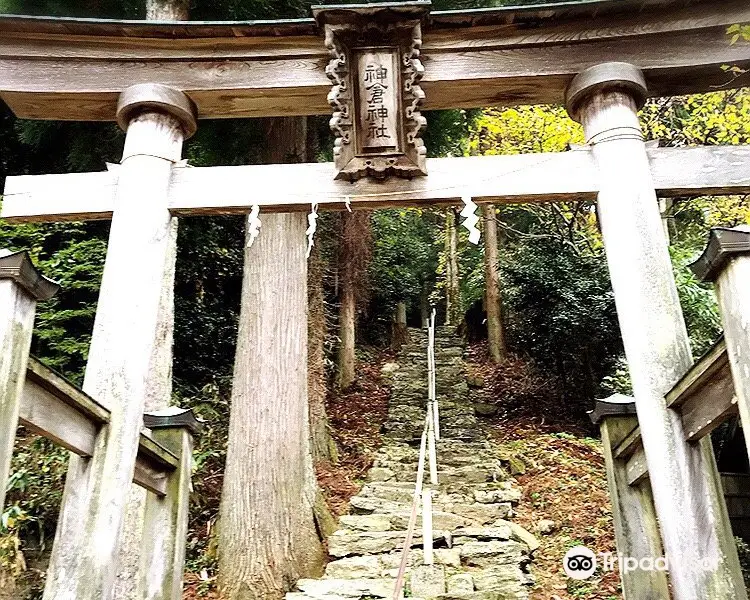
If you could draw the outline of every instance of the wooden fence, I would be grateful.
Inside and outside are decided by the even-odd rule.
[[[111,412],[93,398],[29,354],[36,301],[51,298],[59,286],[39,275],[26,252],[0,254],[0,345],[4,350],[0,358],[0,462],[0,511],[4,500],[5,483],[8,478],[16,431],[19,424],[88,461],[106,450]],[[140,575],[149,600],[179,600],[182,596],[182,576],[184,560],[192,463],[193,436],[200,431],[200,423],[191,411],[174,407],[144,415],[132,481],[150,492],[145,508]],[[60,512],[60,519],[74,518],[74,501],[87,494],[96,494],[100,482],[92,475],[86,489],[79,490],[77,495],[66,494]],[[98,530],[90,532],[92,537],[112,535],[111,528],[104,522]],[[61,543],[56,535],[55,544]]]
[[[705,355],[698,359],[688,371],[664,396],[664,402],[675,418],[679,419],[686,443],[697,443],[730,418],[739,417],[745,432],[750,430],[747,389],[750,382],[749,358],[745,351],[749,343],[750,314],[746,298],[750,283],[750,227],[720,228],[712,230],[706,251],[691,267],[697,275],[707,281],[715,281],[726,333]],[[600,426],[615,528],[618,553],[637,559],[663,556],[662,542],[654,504],[653,490],[634,399],[628,396],[616,395],[597,402],[590,414],[592,421]],[[750,533],[750,474],[727,473],[720,475],[724,499],[719,505],[731,522],[735,535],[747,538]],[[636,569],[621,573],[625,598],[669,598],[666,571]],[[704,499],[696,497],[695,502],[702,503]]]

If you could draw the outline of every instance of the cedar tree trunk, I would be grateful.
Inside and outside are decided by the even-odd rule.
[[[487,317],[488,345],[490,355],[494,362],[499,362],[506,358],[507,354],[502,317],[499,271],[498,247],[496,214],[494,205],[488,204],[483,206],[484,236],[485,248],[484,257],[485,279],[485,305]]]
[[[225,600],[280,600],[299,578],[319,575],[324,561],[324,551],[316,529],[314,513],[318,495],[311,454],[307,381],[307,310],[306,215],[299,213],[261,214],[262,225],[259,236],[251,247],[246,248],[228,438],[227,460],[220,511],[219,538],[219,587]],[[282,118],[265,121],[266,139],[269,145],[268,162],[291,162],[305,156],[306,123],[305,119]]]

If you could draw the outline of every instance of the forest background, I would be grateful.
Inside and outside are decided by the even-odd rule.
[[[507,205],[493,211],[499,231],[499,277],[505,337],[514,365],[509,379],[533,376],[544,383],[534,393],[553,397],[581,427],[595,398],[629,389],[611,288],[593,203],[580,202],[551,205]],[[348,285],[354,293],[358,360],[364,363],[391,345],[396,304],[406,304],[409,325],[419,326],[426,307],[434,304],[442,321],[448,294],[471,342],[487,336],[482,324],[485,289],[484,241],[474,247],[459,226],[455,258],[459,276],[450,280],[451,247],[445,241],[454,217],[442,209],[378,210],[360,215],[357,235],[351,236],[341,215],[327,212],[320,218],[316,251],[311,264],[311,327],[321,343],[320,394],[335,403],[340,379],[337,364],[341,299]],[[210,536],[196,535],[216,518],[225,452],[242,271],[244,229],[242,217],[180,219],[175,295],[174,404],[192,407],[208,424],[197,448],[188,568],[196,572],[212,570]],[[0,247],[29,250],[42,272],[62,283],[60,295],[39,307],[32,352],[75,382],[82,381],[107,243],[109,222],[9,226],[0,222]],[[557,105],[430,112],[425,140],[430,156],[564,152],[583,141],[581,128]],[[119,161],[124,135],[114,124],[18,121],[0,101],[0,191],[6,175],[105,170],[105,163]],[[702,354],[716,339],[721,329],[713,292],[696,281],[685,266],[703,249],[709,228],[750,222],[748,197],[679,199],[661,203],[680,296],[695,356]],[[25,546],[43,546],[52,540],[67,456],[41,439],[19,436],[7,506],[0,522],[0,563],[14,570]],[[650,100],[641,113],[646,137],[667,146],[750,144],[750,90],[718,91],[707,94]],[[267,141],[268,121],[246,120],[203,121],[196,136],[186,144],[185,157],[195,166],[262,163]],[[28,1],[0,0],[0,13],[144,19],[145,0]],[[193,0],[188,8],[192,20],[276,19],[309,16],[309,3],[295,0]],[[307,119],[307,160],[330,161],[332,142],[325,117]],[[435,8],[469,8],[487,5],[475,0],[439,0]],[[540,399],[499,397],[496,401],[519,406]]]

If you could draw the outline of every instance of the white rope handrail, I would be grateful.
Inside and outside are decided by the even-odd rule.
[[[431,490],[427,490],[422,494],[425,468],[425,458],[429,453],[430,482],[432,486],[438,485],[436,445],[436,439],[439,439],[439,419],[438,404],[435,391],[435,310],[433,309],[428,329],[427,359],[428,365],[428,391],[427,408],[423,430],[421,435],[417,474],[410,516],[402,551],[400,564],[395,584],[393,600],[399,600],[404,584],[405,573],[408,561],[408,555],[412,542],[416,525],[418,506],[421,498],[423,505],[423,543],[425,564],[432,564],[433,560],[432,549],[432,501]]]

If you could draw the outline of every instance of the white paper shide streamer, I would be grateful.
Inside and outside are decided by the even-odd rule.
[[[479,243],[481,235],[480,231],[476,226],[480,219],[476,214],[476,211],[478,207],[476,203],[475,204],[470,196],[463,196],[462,199],[464,206],[460,214],[460,215],[466,219],[461,223],[469,232],[469,241],[475,245]]]
[[[314,235],[317,229],[317,220],[318,216],[317,212],[318,208],[318,203],[313,203],[312,206],[311,211],[308,216],[308,226],[306,233],[308,240],[308,244],[307,249],[306,256],[308,259],[311,253],[314,244]]]
[[[251,247],[260,232],[260,228],[262,223],[259,217],[259,205],[256,204],[252,206],[251,211],[248,216],[247,225],[247,237],[248,235],[247,248]]]

